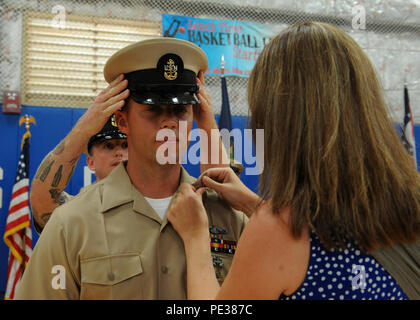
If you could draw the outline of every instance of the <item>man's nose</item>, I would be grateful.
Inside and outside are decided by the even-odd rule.
[[[178,128],[178,121],[175,121],[177,120],[170,118],[166,118],[168,119],[164,119],[161,123],[161,129],[169,129],[174,130]]]
[[[122,146],[118,145],[119,146],[116,146],[114,150],[115,150],[115,155],[118,157],[123,157],[124,153],[124,150]]]

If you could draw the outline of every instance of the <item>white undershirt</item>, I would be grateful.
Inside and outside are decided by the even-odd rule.
[[[167,198],[164,198],[156,199],[145,197],[144,197],[150,205],[156,212],[161,218],[163,221],[170,203],[172,196],[171,196]]]

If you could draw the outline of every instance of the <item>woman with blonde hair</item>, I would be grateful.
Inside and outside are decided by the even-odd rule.
[[[274,38],[264,49],[258,59],[249,79],[248,96],[253,129],[264,129],[264,171],[260,178],[260,198],[244,186],[229,168],[208,170],[201,178],[203,185],[215,189],[235,208],[246,212],[251,218],[242,235],[229,273],[221,288],[215,279],[210,257],[208,220],[201,202],[201,190],[184,184],[168,213],[168,218],[184,241],[187,259],[187,281],[189,298],[196,299],[352,299],[396,299],[419,298],[420,276],[419,266],[420,212],[420,179],[412,159],[403,147],[389,118],[374,67],[359,45],[347,34],[338,28],[324,23],[306,22],[291,26]],[[402,261],[409,261],[409,268]]]

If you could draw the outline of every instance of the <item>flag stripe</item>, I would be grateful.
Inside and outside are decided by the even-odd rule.
[[[14,260],[12,259],[11,261],[10,257],[11,253],[9,250],[9,256],[8,261],[9,261],[8,265],[7,278],[8,280],[11,273],[12,267],[12,263],[9,263]]]
[[[6,227],[5,237],[7,237],[13,233],[29,225],[27,224],[26,224],[29,220],[28,216],[26,215],[24,216],[19,217],[21,218],[16,219],[11,222],[8,222],[8,223]]]
[[[20,263],[15,259],[13,259],[13,256],[9,255],[9,269],[10,271],[8,275],[7,284],[5,295],[6,300],[7,299],[13,299],[14,295],[13,297],[12,293],[16,277],[20,268]]]
[[[17,200],[15,198],[22,194],[25,194],[23,193],[28,192],[29,188],[28,185],[26,185],[20,188],[16,191],[13,192],[12,197],[13,200]]]
[[[13,223],[13,222],[18,220],[21,219],[21,218],[29,215],[29,211],[28,207],[23,207],[25,208],[21,208],[17,211],[12,214],[10,220],[9,218],[7,223]]]
[[[28,208],[29,204],[29,202],[28,200],[24,200],[17,204],[12,206],[9,211],[10,217],[9,215],[8,220],[12,220],[12,221],[16,218],[12,216],[13,213],[17,212],[21,209],[26,208]]]
[[[21,247],[17,246],[16,248],[14,245],[14,241],[9,237],[7,238],[4,239],[4,240],[9,247],[13,257],[16,258],[21,264],[23,261],[21,251],[22,253],[22,251]],[[29,226],[29,223],[26,224]]]
[[[22,269],[19,264],[19,266],[18,269],[17,269],[13,283],[11,294],[11,297],[14,297],[15,291],[15,290],[17,286],[20,281]]]
[[[19,253],[21,256],[23,249],[21,236],[17,234],[21,233],[21,231],[18,232],[14,233],[12,237],[9,237],[10,241],[13,246]]]
[[[13,199],[13,193],[20,189],[24,187],[28,187],[29,183],[29,179],[25,178],[23,178],[14,184],[12,191],[12,201]]]
[[[10,216],[9,214],[8,219],[9,221],[13,220],[14,216],[13,214],[17,211],[26,206],[22,206],[22,204],[23,202],[28,205],[29,205],[28,198],[28,193],[24,193],[24,194],[18,196],[18,198],[13,200],[13,203],[10,204],[9,210]]]

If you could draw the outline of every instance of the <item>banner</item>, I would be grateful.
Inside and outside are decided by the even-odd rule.
[[[231,76],[248,77],[257,59],[263,48],[277,33],[279,26],[259,24],[258,23],[210,19],[203,19],[185,16],[162,14],[162,28],[164,37],[173,37],[193,42],[205,51],[209,60],[209,68],[205,75],[221,76],[221,58],[224,54],[225,64],[225,68],[224,75]]]

